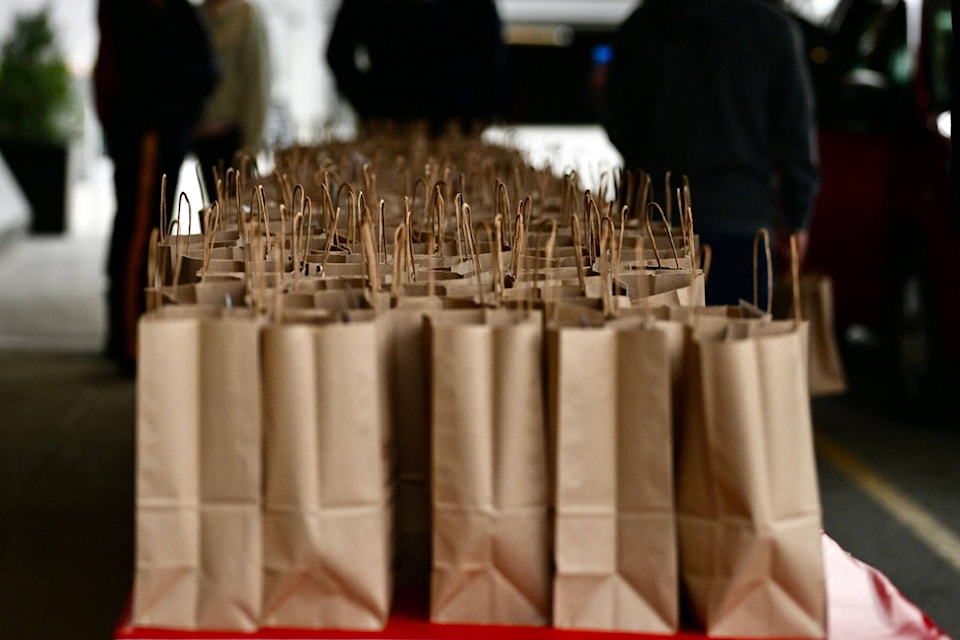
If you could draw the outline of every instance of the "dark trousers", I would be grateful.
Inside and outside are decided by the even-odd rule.
[[[114,178],[116,209],[107,263],[108,287],[108,327],[106,352],[126,365],[134,364],[136,355],[136,329],[138,320],[145,308],[145,289],[150,234],[160,223],[160,190],[163,174],[167,175],[166,203],[168,211],[176,211],[176,190],[179,173],[187,148],[187,131],[170,133],[115,131],[107,133],[107,150],[115,165]]]
[[[706,288],[706,301],[708,305],[736,305],[742,300],[754,303],[754,235],[699,233],[701,245],[710,245],[712,257]],[[757,257],[759,292],[757,304],[761,309],[766,309],[768,281],[766,255],[761,241]]]
[[[234,155],[240,148],[241,138],[239,128],[235,127],[221,134],[209,136],[196,136],[193,141],[193,150],[201,167],[205,192],[205,203],[211,203],[217,199],[217,192],[216,183],[217,175],[222,180],[225,176],[226,169],[232,166]]]

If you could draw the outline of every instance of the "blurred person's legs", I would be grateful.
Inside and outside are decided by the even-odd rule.
[[[164,173],[168,176],[166,195],[167,210],[176,212],[176,182],[186,149],[186,137],[181,134],[160,136],[154,131],[138,136],[109,136],[108,149],[115,165],[114,177],[117,207],[111,238],[108,259],[108,325],[106,349],[107,355],[132,372],[136,359],[137,337],[136,331],[139,318],[145,309],[144,289],[146,281],[150,234],[160,223],[160,187]]]
[[[206,203],[211,203],[217,199],[217,192],[216,183],[217,175],[221,180],[225,177],[225,170],[232,166],[234,156],[241,147],[241,133],[239,128],[235,126],[215,134],[197,135],[193,141],[193,149],[202,170],[204,193]]]

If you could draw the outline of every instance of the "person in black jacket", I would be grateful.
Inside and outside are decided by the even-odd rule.
[[[162,175],[168,175],[166,198],[169,209],[176,206],[175,195],[180,168],[189,147],[189,136],[219,77],[209,38],[193,6],[185,0],[100,0],[98,7],[100,38],[94,80],[97,114],[103,126],[106,150],[113,162],[116,209],[108,256],[108,327],[106,352],[129,372],[135,366],[137,321],[144,308],[149,235],[160,222],[160,188]]]
[[[336,17],[326,56],[338,88],[362,120],[427,121],[433,134],[439,134],[449,123],[458,123],[465,133],[492,120],[499,110],[506,56],[501,31],[501,21],[493,0],[343,0]]]
[[[819,181],[812,94],[800,31],[789,16],[774,3],[762,0],[646,0],[619,28],[603,91],[604,125],[610,139],[623,156],[626,168],[644,170],[652,176],[654,189],[662,189],[666,171],[678,181],[684,174],[690,179],[692,208],[697,232],[714,253],[706,296],[709,304],[736,304],[739,299],[752,300],[752,241],[758,228],[777,229],[778,253],[783,253],[789,233],[796,233],[803,251],[806,229]],[[654,195],[660,202],[665,196],[661,190]]]

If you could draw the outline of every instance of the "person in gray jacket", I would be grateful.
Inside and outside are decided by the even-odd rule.
[[[262,15],[256,5],[248,0],[204,0],[198,11],[208,30],[221,72],[221,77],[213,94],[206,104],[203,114],[194,132],[193,149],[202,168],[207,203],[217,199],[216,176],[224,177],[226,169],[234,165],[234,154],[240,150],[255,157],[264,145],[264,130],[271,97],[271,64],[268,39]]]
[[[708,281],[707,298],[709,304],[735,304],[740,299],[753,299],[752,243],[756,231],[762,227],[775,231],[780,254],[790,233],[797,234],[803,252],[810,213],[819,182],[812,90],[799,28],[776,3],[763,0],[647,0],[619,27],[603,90],[603,123],[610,139],[623,156],[626,169],[641,169],[651,175],[657,200],[663,202],[664,175],[669,171],[677,187],[682,175],[690,178],[692,207],[697,232],[714,253]]]

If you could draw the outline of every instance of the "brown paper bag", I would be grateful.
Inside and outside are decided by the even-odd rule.
[[[652,304],[660,304],[678,306],[696,306],[705,304],[705,280],[703,272],[699,272],[694,276],[690,270],[657,271],[652,270],[639,270],[619,273],[615,277],[616,282],[625,288],[626,294],[633,303],[646,300]]]
[[[261,484],[260,325],[254,318],[205,318],[199,309],[173,308],[175,313],[145,316],[140,322],[137,392],[137,452],[136,567],[132,621],[137,625],[193,629],[252,630],[258,626],[261,594],[260,554],[261,550],[260,488]]]
[[[390,565],[391,507],[386,383],[375,322],[273,325],[264,329],[264,564],[263,625],[276,627],[381,629],[387,621],[391,596]]]
[[[709,635],[719,637],[759,637],[822,638],[825,634],[826,600],[824,571],[820,549],[821,517],[807,387],[805,326],[798,323],[700,318],[687,340],[684,410],[678,445],[678,520],[682,577],[691,611]]]
[[[553,624],[557,627],[660,633],[675,633],[679,620],[679,585],[673,486],[671,389],[668,337],[664,332],[640,327],[620,330],[605,328],[559,328],[548,331],[548,361],[551,423],[555,447],[554,463],[556,524],[554,556],[556,572],[553,583]]]
[[[431,317],[430,332],[432,376],[431,389],[433,556],[429,618],[435,622],[529,625],[542,625],[548,622],[550,585],[547,500],[546,437],[542,375],[542,332],[539,313],[520,318],[516,312],[450,311]]]
[[[799,281],[799,289],[801,316],[808,322],[809,328],[808,380],[811,396],[822,396],[845,393],[847,389],[847,380],[836,339],[833,307],[834,303],[832,282],[828,275],[804,274]],[[782,281],[777,284],[776,293],[774,297],[774,315],[781,318],[794,317],[794,313],[789,281]]]

